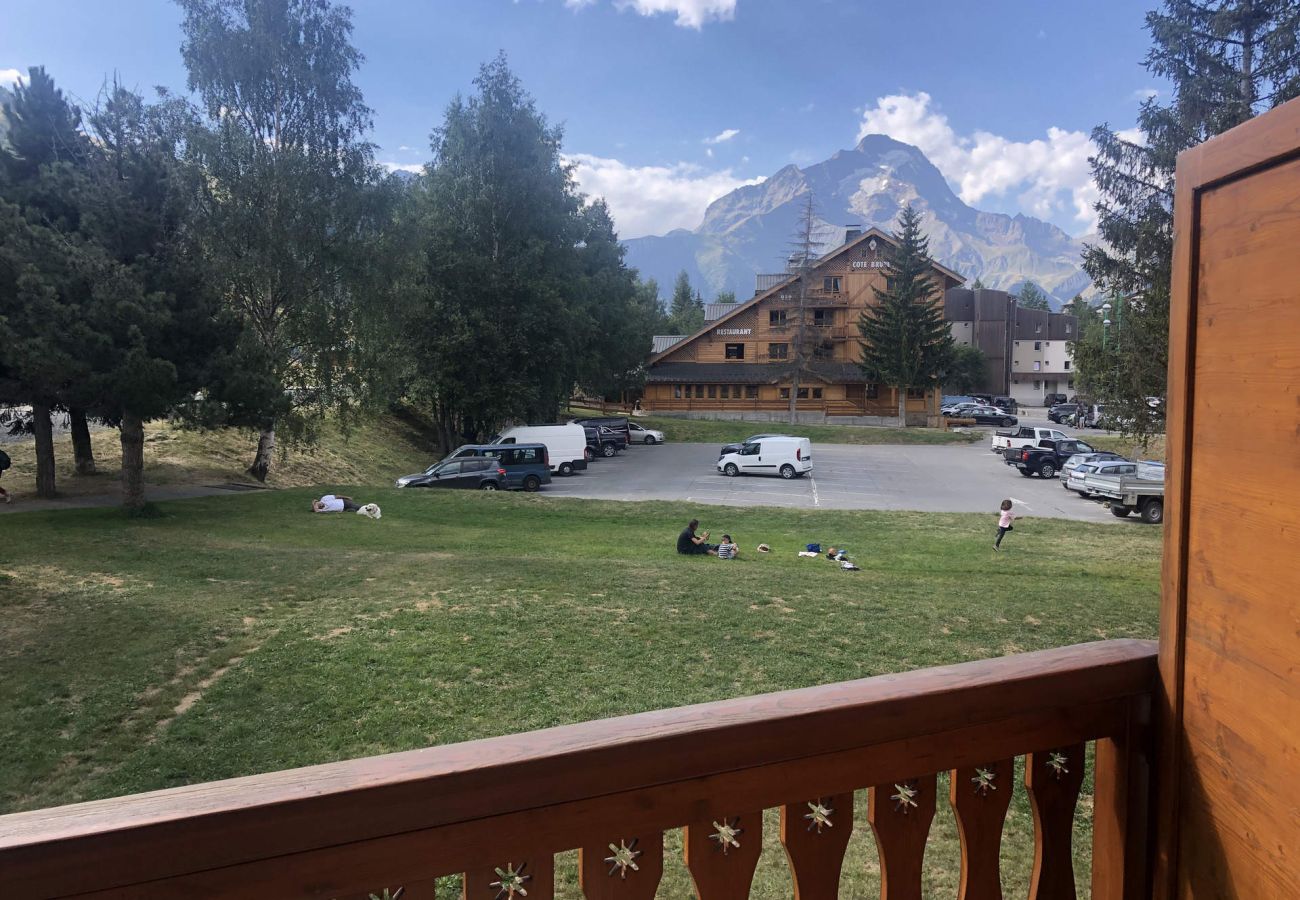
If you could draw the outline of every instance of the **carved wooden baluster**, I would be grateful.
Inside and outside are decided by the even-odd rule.
[[[796,900],[837,900],[842,866],[853,823],[853,793],[846,792],[785,806],[781,810],[780,837],[792,869]]]
[[[531,853],[505,861],[499,865],[467,871],[464,876],[462,896],[465,900],[528,900],[554,900],[554,864],[553,855],[549,853]]]
[[[579,851],[579,878],[584,897],[588,900],[653,900],[663,873],[663,837],[661,832],[581,847]]]
[[[1004,824],[1013,791],[1014,759],[1007,759],[983,765],[958,769],[951,772],[949,799],[955,814],[962,850],[960,882],[958,900],[1002,900],[1000,877],[1000,848]]]
[[[717,815],[688,825],[684,831],[684,858],[694,884],[698,900],[747,900],[762,845],[762,812],[758,811],[735,815]]]
[[[1085,745],[1081,743],[1069,747],[1029,754],[1026,758],[1025,779],[1035,823],[1035,856],[1030,889],[1030,900],[1072,900],[1077,896],[1073,870],[1072,845],[1074,814],[1082,782],[1085,757]]]
[[[921,900],[922,862],[927,838],[936,809],[936,776],[933,774],[868,789],[868,817],[877,843],[881,873],[881,900]]]

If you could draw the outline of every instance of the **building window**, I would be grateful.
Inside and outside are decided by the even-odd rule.
[[[758,399],[758,387],[755,385],[747,385],[745,388],[745,395],[746,399]]]
[[[770,359],[786,359],[788,355],[788,343],[772,343],[768,345],[768,354]]]
[[[1041,381],[1036,379],[1033,383],[1033,390],[1041,390]]]
[[[897,280],[892,277],[886,277],[886,290],[888,293],[892,293],[896,290],[897,284]]]
[[[678,384],[673,387],[674,395],[673,393],[674,399],[682,399],[682,385]]]
[[[1068,322],[1065,326],[1065,333],[1067,334],[1071,334],[1072,332],[1072,327]]]
[[[870,383],[865,385],[865,394],[868,399],[878,399],[879,393],[879,385],[872,383]]]
[[[1064,369],[1068,371],[1071,367],[1071,362],[1067,359],[1064,364]]]
[[[809,389],[805,387],[800,387],[797,392],[797,399],[809,399]]]
[[[1050,349],[1051,343],[1052,342],[1048,341],[1046,342],[1045,343],[1045,347],[1049,349]]]
[[[740,399],[742,395],[742,390],[740,385],[734,385],[732,388],[732,395],[734,399]]]
[[[828,327],[833,325],[834,315],[834,310],[828,309],[814,309],[813,314],[814,326]]]
[[[1041,371],[1041,364],[1039,361],[1035,361],[1033,365],[1033,371]]]
[[[710,384],[707,389],[708,393],[707,395],[709,399],[716,399],[717,395],[716,385]]]
[[[1075,383],[1073,379],[1069,379],[1071,380],[1068,380],[1068,389],[1073,390],[1075,387]]]
[[[1020,345],[1020,341],[1015,341],[1014,344],[1014,346],[1018,348]]]
[[[812,399],[823,399],[823,388],[812,388]]]
[[[779,388],[779,398],[783,400],[788,400],[790,396],[790,388],[786,387]]]
[[[1019,362],[1018,360],[1017,360],[1013,360],[1013,366],[1017,366],[1018,368]]]
[[[730,399],[730,385],[722,385],[720,389],[720,393],[721,399]]]
[[[813,349],[813,357],[817,359],[832,359],[834,355],[834,344],[830,341],[824,341]]]
[[[704,386],[696,383],[695,388],[695,397],[698,399],[704,399]]]
[[[1034,350],[1038,351],[1043,349],[1041,341],[1034,341]]]
[[[841,290],[841,276],[826,276],[823,280],[823,291],[830,293],[839,293]]]
[[[1042,330],[1042,325],[1041,324],[1037,325],[1036,324],[1035,333],[1037,334],[1041,334]]]
[[[786,323],[786,311],[782,309],[769,310],[769,326],[784,326]]]
[[[907,399],[925,399],[926,391],[924,388],[907,388]]]
[[[725,345],[725,358],[728,360],[743,360],[745,357],[745,345],[742,343],[729,343]]]

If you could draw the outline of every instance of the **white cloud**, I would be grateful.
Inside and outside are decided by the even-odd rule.
[[[378,164],[388,172],[401,171],[416,174],[421,174],[424,170],[423,164],[405,164],[388,161],[382,161]]]
[[[705,152],[707,157],[711,158],[715,155],[713,150],[710,146]]]
[[[413,148],[407,145],[400,145],[398,148],[399,151],[409,151]]]
[[[581,191],[591,197],[603,197],[609,205],[621,237],[629,238],[662,233],[679,228],[693,229],[698,226],[709,203],[740,186],[760,183],[763,179],[740,179],[730,169],[710,170],[686,162],[667,166],[631,166],[619,160],[583,154],[565,156],[566,161],[574,166],[574,177]]]
[[[632,10],[643,16],[652,16],[662,14],[674,14],[676,26],[698,29],[710,21],[729,21],[733,19],[738,0],[613,0],[619,10]],[[574,9],[581,9],[595,4],[598,0],[565,0],[565,6]]]
[[[23,77],[21,71],[15,68],[9,68],[5,69],[0,69],[0,86],[9,86],[17,83]]]
[[[1091,230],[1096,221],[1092,206],[1097,196],[1087,159],[1095,150],[1088,133],[1049,127],[1044,138],[1018,142],[983,130],[969,135],[958,135],[943,114],[931,108],[931,95],[921,92],[882,97],[864,111],[858,139],[868,134],[881,133],[919,147],[954,185],[962,200],[973,205],[989,195],[1000,196],[1014,193],[1022,209],[1045,220],[1070,209],[1082,230]]]
[[[724,130],[715,136],[704,139],[703,143],[715,145],[729,141],[735,137],[740,133],[739,129],[730,128]]]

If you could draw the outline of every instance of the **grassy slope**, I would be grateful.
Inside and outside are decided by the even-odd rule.
[[[989,549],[993,522],[989,516],[707,508],[703,527],[736,535],[748,555],[734,562],[676,556],[675,533],[697,509],[674,503],[621,504],[520,496],[354,489],[356,497],[381,503],[384,519],[305,513],[309,490],[164,503],[165,519],[129,521],[114,509],[25,514],[5,520],[5,559],[0,568],[0,740],[0,809],[13,810],[112,795],[1102,638],[1155,635],[1160,531],[1024,519],[996,558]],[[1025,895],[1033,824],[1021,790],[1006,831],[1007,896]],[[943,802],[927,862],[930,889],[955,894],[957,842]],[[875,850],[860,808],[842,896],[876,896]],[[771,818],[754,897],[790,897],[789,879]],[[793,554],[807,540],[847,546],[864,570],[853,574]],[[668,868],[663,897],[690,894],[678,854]],[[577,897],[571,856],[562,860],[562,896]],[[771,557],[751,552],[760,540],[774,546]]]
[[[335,422],[323,425],[317,444],[285,447],[273,463],[268,484],[274,487],[294,487],[314,484],[357,483],[390,484],[395,476],[424,468],[438,456],[435,446],[416,428],[390,415],[358,423],[345,432]],[[250,482],[245,472],[256,446],[256,434],[236,428],[198,433],[162,421],[146,425],[145,479],[150,484]],[[58,492],[69,496],[116,491],[122,461],[117,429],[104,429],[91,433],[99,474],[91,477],[74,477],[71,442],[67,434],[55,439]],[[4,473],[4,485],[19,499],[34,497],[35,457],[32,439],[2,445],[13,461],[13,469]]]
[[[1087,435],[1083,438],[1098,449],[1116,452],[1132,458],[1164,461],[1166,452],[1166,441],[1163,435],[1154,437],[1144,448],[1136,439],[1117,435]]]
[[[724,443],[737,441],[757,433],[779,433],[808,437],[815,442],[826,443],[869,445],[894,444],[963,444],[980,440],[985,432],[958,432],[918,427],[899,428],[868,426],[814,425],[792,425],[777,423],[691,419],[656,416],[638,417],[634,420],[645,427],[663,431],[668,441],[692,443]],[[574,409],[574,415],[598,415],[600,411]]]

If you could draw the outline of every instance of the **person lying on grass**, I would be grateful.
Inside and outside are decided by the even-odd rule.
[[[339,496],[331,493],[324,495],[318,500],[312,500],[312,510],[317,513],[336,512],[354,512],[362,508],[351,497]]]

